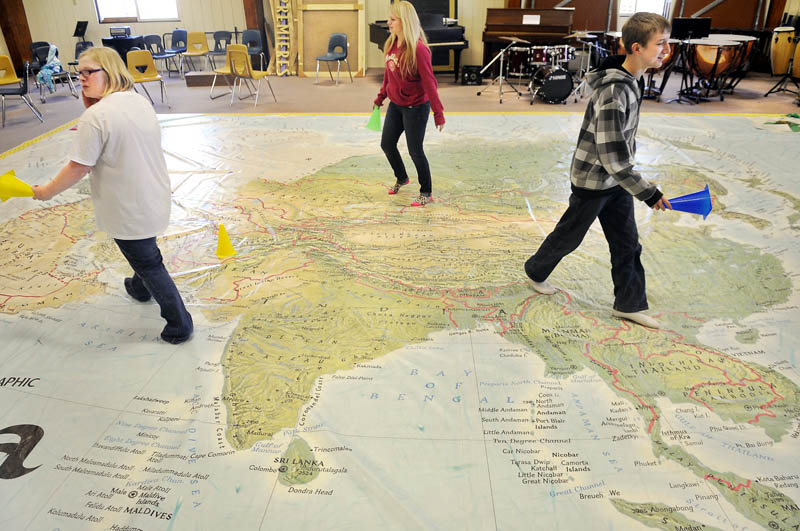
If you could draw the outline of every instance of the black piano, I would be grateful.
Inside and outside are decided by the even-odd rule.
[[[565,37],[572,33],[573,17],[574,9],[500,9],[488,8],[486,22],[483,34],[484,50],[484,64],[488,63],[499,51],[509,44],[508,40],[500,37],[515,37],[529,42],[535,45],[542,45],[546,44],[561,45],[566,44]]]
[[[133,49],[137,49],[142,50],[147,49],[142,36],[124,36],[120,37],[112,37],[102,38],[102,42],[103,46],[112,48],[116,50],[122,58],[123,62],[127,65],[127,52]]]
[[[460,67],[460,55],[462,50],[468,48],[469,43],[464,37],[465,27],[454,24],[445,24],[444,15],[439,13],[420,12],[419,16],[422,27],[431,49],[433,66],[449,66],[450,62],[449,52],[453,50],[453,58],[455,78],[457,83]],[[378,45],[381,50],[389,36],[388,23],[384,20],[380,20],[370,24],[370,41]],[[419,11],[422,7],[417,3],[416,7]]]

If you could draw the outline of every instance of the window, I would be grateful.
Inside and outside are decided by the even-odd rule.
[[[98,16],[98,22],[103,23],[130,22],[138,22],[162,20],[178,20],[177,0],[95,0]]]
[[[629,16],[637,12],[650,12],[664,15],[666,0],[621,0],[619,3],[619,14],[622,16]]]

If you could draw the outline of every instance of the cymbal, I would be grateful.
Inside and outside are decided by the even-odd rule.
[[[507,36],[500,36],[499,39],[508,41],[517,42],[525,44],[532,44],[528,41],[520,38]]]
[[[564,37],[564,39],[579,38],[584,38],[589,37],[591,38],[592,36],[589,32],[583,31],[577,31],[573,33]]]

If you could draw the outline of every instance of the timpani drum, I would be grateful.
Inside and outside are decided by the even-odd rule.
[[[782,26],[774,28],[772,38],[770,44],[770,58],[772,73],[774,75],[782,75],[788,73],[790,60],[792,57],[795,40],[795,28],[790,26]]]
[[[743,48],[738,55],[736,63],[732,66],[732,70],[739,74],[743,74],[748,70],[749,64],[749,60],[757,41],[756,37],[747,35],[731,34],[713,34],[708,37],[720,40],[739,42]]]
[[[693,73],[702,79],[712,82],[728,73],[738,59],[738,55],[742,47],[740,43],[733,41],[720,40],[709,38],[702,39],[692,39],[688,41],[687,55],[689,66]]]

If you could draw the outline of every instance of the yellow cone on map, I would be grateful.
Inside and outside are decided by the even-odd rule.
[[[224,260],[237,254],[231,243],[226,230],[223,224],[220,224],[219,228],[218,243],[216,254],[220,260]]]
[[[381,120],[380,107],[374,105],[372,114],[366,126],[367,129],[378,132],[382,131],[381,126]]]
[[[32,187],[26,183],[16,178],[14,170],[10,170],[10,171],[0,176],[0,201],[4,202],[10,198],[15,197],[33,197],[34,195]]]

